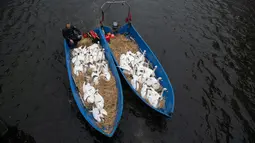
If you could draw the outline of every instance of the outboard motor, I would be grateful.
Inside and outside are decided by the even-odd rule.
[[[119,26],[118,22],[114,21],[112,25],[112,30],[114,34],[118,32],[119,28]]]

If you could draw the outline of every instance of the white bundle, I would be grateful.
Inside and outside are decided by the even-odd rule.
[[[104,49],[100,48],[98,44],[97,44],[90,45],[92,46],[81,48],[81,47],[73,49],[72,54],[72,63],[74,64],[74,68],[73,68],[75,76],[79,76],[79,72],[83,73],[84,75],[89,69],[92,71],[91,78],[93,78],[94,83],[97,84],[98,84],[99,77],[101,76],[105,77],[106,80],[109,81],[111,77],[108,69],[108,65],[106,61],[105,60]]]
[[[85,76],[87,71],[91,71],[91,77],[93,84],[97,85],[99,82],[99,78],[104,76],[105,80],[109,81],[111,77],[111,75],[109,71],[107,62],[105,60],[104,49],[103,49],[98,45],[100,44],[94,44],[88,47],[81,47],[73,49],[72,54],[72,60],[71,60],[74,66],[73,71],[76,76],[79,76],[82,72]],[[83,100],[91,104],[93,104],[92,114],[94,118],[97,122],[101,122],[107,114],[106,110],[104,108],[104,101],[103,97],[99,94],[97,89],[96,89],[89,83],[85,84],[85,81],[83,84],[83,90],[84,94],[83,96]]]
[[[103,98],[94,87],[89,84],[88,82],[86,85],[84,81],[83,88],[84,95],[83,96],[83,100],[88,102],[89,103],[94,104],[92,111],[91,111],[93,116],[96,121],[101,122],[103,119],[106,114],[107,116],[107,113],[105,109],[104,108],[104,100]]]
[[[146,63],[145,59],[145,55],[146,51],[142,53],[139,52],[133,53],[129,51],[125,54],[121,54],[120,59],[120,68],[122,68],[124,73],[131,75],[132,75],[132,78],[131,83],[134,89],[139,90],[137,89],[141,88],[141,96],[144,98],[148,99],[149,103],[154,107],[157,108],[159,104],[159,101],[163,99],[163,93],[166,89],[164,88],[161,93],[161,94],[156,91],[156,90],[160,89],[161,86],[159,82],[163,78],[159,77],[158,80],[155,76],[155,71],[158,67],[156,65],[153,70],[149,67],[149,63]],[[142,87],[139,87],[139,83],[142,84]]]

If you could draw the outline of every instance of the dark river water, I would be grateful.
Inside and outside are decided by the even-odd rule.
[[[124,106],[122,118],[113,138],[107,138],[101,135],[91,127],[81,115],[74,102],[70,88],[65,63],[62,32],[59,30],[64,27],[67,22],[71,22],[83,31],[87,31],[96,27],[99,19],[99,8],[104,1],[100,0],[95,1],[91,0],[1,0],[0,5],[0,118],[13,128],[8,140],[13,142],[22,141],[44,143],[107,142],[143,143],[200,142],[208,143],[213,142],[255,142],[255,25],[255,2],[251,0],[130,0],[133,22],[135,27],[157,56],[169,77],[173,86],[175,94],[175,111],[171,120],[165,118],[144,105],[131,91],[124,83]],[[127,10],[121,7],[109,8],[108,23],[112,20],[120,18],[124,20]]]

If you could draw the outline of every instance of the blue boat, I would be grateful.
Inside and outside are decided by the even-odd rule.
[[[140,51],[142,51],[146,50],[145,58],[151,63],[153,67],[157,65],[157,69],[155,72],[156,77],[162,77],[162,81],[160,81],[160,84],[165,88],[167,88],[167,92],[164,92],[163,96],[165,100],[165,103],[164,108],[155,108],[152,106],[143,98],[141,96],[133,87],[124,74],[123,70],[120,68],[118,68],[120,72],[130,87],[137,96],[145,103],[153,109],[167,117],[171,118],[174,111],[174,102],[175,104],[174,98],[174,94],[173,89],[168,77],[159,61],[150,48],[135,29],[131,23],[131,18],[130,7],[127,2],[123,1],[116,1],[110,2],[109,1],[104,4],[103,4],[101,8],[102,12],[101,28],[99,30],[99,35],[104,38],[104,33],[113,32],[111,28],[106,26],[103,26],[104,16],[104,12],[103,7],[108,4],[110,5],[113,4],[122,4],[128,6],[128,16],[126,20],[127,24],[126,24],[119,28],[117,32],[113,31],[118,34],[126,34],[126,37],[132,37],[138,45],[140,49]],[[117,67],[119,67],[119,65],[115,57],[108,44],[104,39],[102,44],[107,45],[107,47],[111,53],[112,57],[114,60]]]
[[[114,77],[115,77],[116,84],[117,90],[118,88],[117,110],[116,117],[114,123],[113,129],[108,133],[109,132],[105,132],[104,127],[103,129],[99,127],[96,121],[95,119],[94,121],[93,115],[87,110],[82,101],[80,97],[72,75],[71,62],[70,58],[71,54],[70,52],[70,48],[67,43],[65,39],[64,41],[64,45],[66,57],[66,65],[69,79],[70,85],[72,92],[72,94],[79,109],[84,118],[85,118],[92,127],[103,134],[108,137],[112,137],[118,125],[122,115],[123,105],[123,96],[121,83],[118,72],[115,65],[110,53],[107,46],[108,46],[106,40],[100,37],[100,42],[103,49],[104,47],[105,51],[105,57],[108,61],[108,64]],[[99,36],[99,29],[96,29],[95,31]]]

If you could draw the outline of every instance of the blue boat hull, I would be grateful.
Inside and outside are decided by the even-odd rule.
[[[110,53],[109,50],[106,50],[107,47],[105,39],[100,37],[101,41],[100,39],[101,46],[105,49],[105,56],[108,61],[109,66],[114,77],[115,77],[117,89],[118,89],[118,98],[116,118],[114,122],[114,126],[112,131],[109,133],[104,132],[104,130],[98,127],[92,115],[84,106],[78,92],[74,81],[72,75],[71,62],[70,55],[70,49],[66,41],[64,39],[64,45],[66,57],[66,64],[68,75],[69,80],[71,89],[76,103],[80,111],[83,116],[93,128],[97,129],[96,130],[109,137],[113,136],[114,133],[118,125],[122,115],[123,105],[123,97],[122,88],[118,72],[115,65]],[[93,30],[100,36],[99,31],[99,29],[95,29],[97,30]]]
[[[174,94],[171,83],[170,83],[169,79],[162,66],[155,55],[154,54],[149,47],[142,38],[132,25],[126,24],[119,29],[119,34],[122,34],[127,33],[135,40],[139,47],[141,51],[142,51],[146,50],[146,54],[145,56],[150,62],[153,66],[157,66],[158,67],[155,73],[156,77],[162,77],[163,80],[159,83],[165,88],[167,88],[167,92],[164,92],[163,96],[165,99],[165,108],[159,109],[155,108],[149,104],[146,100],[139,95],[139,94],[132,86],[125,76],[122,70],[123,69],[118,68],[124,78],[133,91],[142,101],[155,110],[160,113],[170,118],[171,118],[174,110]],[[105,33],[111,32],[111,28],[107,27],[104,26],[103,29]],[[119,66],[107,42],[108,47],[111,52],[111,53],[117,67],[119,67]],[[101,36],[104,35],[102,30],[100,28],[100,34]],[[106,44],[106,43],[102,43],[105,44]]]

